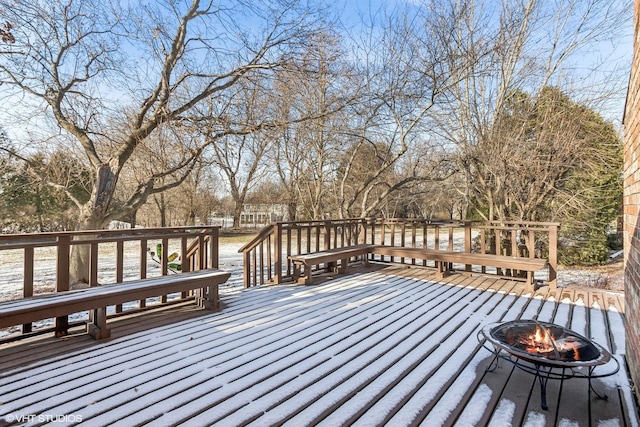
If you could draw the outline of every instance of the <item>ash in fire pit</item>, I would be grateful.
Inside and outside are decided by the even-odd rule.
[[[505,349],[516,355],[530,360],[543,358],[552,361],[558,361],[569,362],[573,361],[584,362],[599,360],[604,353],[596,345],[586,338],[572,331],[557,325],[530,320],[521,320],[504,323],[491,329],[489,333],[495,343],[499,343],[509,347]]]

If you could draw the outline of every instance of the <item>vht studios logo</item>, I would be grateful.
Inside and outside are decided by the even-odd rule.
[[[9,423],[19,423],[36,422],[51,423],[55,422],[72,423],[77,423],[82,422],[82,415],[70,415],[34,414],[9,414],[4,416],[4,420]]]

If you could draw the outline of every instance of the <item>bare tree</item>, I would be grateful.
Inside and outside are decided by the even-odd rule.
[[[450,51],[439,48],[442,36],[440,23],[434,21],[431,14],[417,14],[411,5],[407,10],[396,10],[389,16],[375,16],[383,22],[380,26],[372,25],[365,36],[355,41],[361,97],[352,110],[348,128],[343,130],[348,136],[348,147],[341,159],[341,172],[336,187],[337,205],[341,216],[368,216],[377,212],[392,195],[421,181],[442,179],[436,166],[441,161],[439,141],[433,138],[431,128],[432,115],[444,91],[455,82],[455,77],[445,65]]]
[[[154,7],[144,4],[84,0],[15,2],[3,0],[0,4],[8,20],[14,24],[12,31],[16,41],[8,47],[0,66],[0,78],[6,100],[21,96],[26,100],[12,113],[28,118],[41,113],[53,118],[58,128],[74,137],[92,171],[93,187],[90,200],[85,204],[68,194],[80,211],[78,229],[97,229],[139,207],[152,195],[178,186],[190,172],[209,141],[189,141],[189,156],[149,176],[120,204],[113,203],[119,177],[139,145],[160,127],[180,122],[194,113],[194,108],[203,101],[227,96],[248,72],[259,69],[275,70],[287,59],[296,56],[296,51],[319,25],[319,12],[295,1],[267,0],[235,3],[227,7],[197,0],[189,2],[159,2]],[[114,123],[128,125],[127,131],[117,135],[108,133]],[[219,132],[230,132],[221,116]]]
[[[587,65],[584,53],[598,43],[614,39],[620,32],[619,23],[628,19],[628,5],[617,1],[589,0],[585,1],[565,0],[551,3],[532,0],[504,2],[496,10],[495,3],[469,0],[451,2],[431,11],[438,16],[444,30],[442,48],[449,50],[447,66],[459,83],[447,89],[438,118],[437,131],[456,148],[458,168],[466,184],[465,198],[480,201],[475,212],[489,219],[537,220],[551,195],[555,194],[569,170],[584,161],[586,151],[580,141],[580,120],[566,102],[564,112],[559,110],[561,101],[556,92],[547,89],[552,85],[569,95],[580,89],[583,103],[602,101],[607,85],[614,81],[604,79],[600,87],[592,86],[593,76],[602,69],[603,59],[591,54],[595,60]],[[546,108],[544,102],[553,104],[555,108]]]
[[[310,117],[316,114],[316,118],[299,122],[282,129],[276,153],[276,164],[291,212],[296,212],[296,200],[301,203],[299,210],[304,217],[321,218],[326,211],[341,217],[370,215],[378,212],[392,195],[420,180],[434,179],[434,168],[426,165],[431,161],[434,150],[433,140],[428,137],[429,114],[444,86],[450,84],[450,76],[443,72],[438,50],[431,47],[430,22],[421,25],[409,19],[410,14],[399,12],[386,19],[384,28],[373,24],[367,33],[351,40],[353,50],[349,52],[337,43],[342,41],[329,38],[318,39],[318,48],[307,55],[305,64],[287,75],[280,106],[283,116],[288,118],[302,114]],[[427,152],[431,155],[414,155]]]
[[[263,160],[272,140],[266,136],[265,130],[272,129],[278,125],[270,109],[275,94],[270,90],[272,75],[252,73],[251,80],[239,85],[235,94],[225,104],[209,102],[208,109],[201,114],[202,118],[196,123],[196,130],[206,142],[209,148],[204,156],[205,162],[217,169],[230,193],[234,204],[233,213],[233,229],[239,228],[242,210],[248,193],[264,176],[268,167]],[[227,130],[220,133],[219,117],[225,117]]]
[[[198,217],[201,223],[206,223],[208,218],[216,209],[219,204],[216,197],[216,188],[219,184],[217,175],[213,173],[205,162],[201,161],[181,186],[173,191],[173,195],[180,203],[182,215],[181,223],[195,225]]]
[[[269,156],[277,169],[281,184],[285,191],[284,199],[289,208],[289,218],[295,218],[298,213],[307,218],[319,219],[332,208],[329,194],[341,153],[346,149],[348,140],[342,131],[349,126],[348,106],[357,101],[358,84],[354,80],[352,67],[347,62],[341,39],[334,34],[320,33],[314,35],[302,58],[287,68],[286,72],[281,74],[275,84],[275,89],[280,95],[277,105],[277,112],[281,122],[289,124],[269,133],[276,143]]]
[[[249,135],[227,136],[212,146],[215,152],[210,162],[217,167],[230,191],[231,197],[234,203],[233,216],[233,228],[237,230],[240,226],[240,219],[248,192],[263,178],[266,171],[263,162],[263,157],[269,145],[269,140],[259,133],[254,133]]]

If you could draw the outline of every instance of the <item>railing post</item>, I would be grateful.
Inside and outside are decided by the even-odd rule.
[[[67,234],[65,235],[59,235],[57,238],[57,253],[56,276],[56,292],[63,292],[69,290],[70,282],[69,266],[70,254],[70,246],[71,236]],[[68,316],[63,316],[55,318],[55,336],[59,337],[67,334],[68,328]]]
[[[465,222],[463,223],[464,227],[464,235],[465,233],[464,242],[464,250],[467,254],[472,252],[471,227],[472,222]],[[470,272],[472,271],[472,266],[468,264],[466,265],[465,266],[465,271]]]
[[[140,241],[140,258],[139,269],[140,271],[139,278],[144,280],[147,276],[147,260],[148,254],[147,247],[148,243],[147,239],[143,238]],[[186,251],[184,251],[182,259],[185,259],[186,255]]]
[[[161,239],[161,243],[162,251],[160,259],[161,265],[161,275],[164,276],[168,275],[168,266],[169,244],[168,245],[169,239],[165,237]],[[161,303],[166,303],[168,300],[166,293],[165,295],[161,295],[160,299]],[[199,245],[199,250],[201,250],[203,246]]]
[[[529,258],[535,258],[535,231],[537,231],[533,228],[531,228],[527,230],[526,235],[526,243],[527,249],[529,253]]]
[[[98,279],[98,267],[99,247],[98,243],[90,243],[89,260],[89,285],[92,287],[99,286]]]
[[[275,236],[274,243],[275,247],[274,254],[274,283],[279,285],[282,281],[282,224],[278,222],[275,224],[274,231]]]
[[[376,244],[376,240],[375,236],[376,230],[376,221],[373,217],[369,219],[370,228],[369,226],[370,236],[370,243],[374,245]]]
[[[185,235],[181,239],[180,249],[181,257],[181,271],[185,273],[191,271],[191,264],[188,258],[188,239]],[[146,268],[146,262],[145,265]]]
[[[197,270],[201,270],[206,268],[206,261],[205,254],[206,256],[205,245],[205,241],[203,233],[199,233],[198,236],[198,251],[197,266]]]
[[[34,248],[30,246],[24,248],[23,275],[23,297],[25,298],[33,296],[34,265]],[[28,333],[32,331],[32,323],[22,324],[22,333]]]
[[[250,251],[248,250],[243,252],[243,276],[244,288],[249,288],[251,285],[251,266],[250,261],[251,263]]]
[[[324,246],[323,250],[329,250],[331,247],[331,234],[330,221],[324,221],[325,234],[324,239]]]
[[[550,288],[554,290],[557,289],[557,256],[558,234],[558,225],[550,225],[549,228],[549,284]]]
[[[116,283],[122,283],[124,274],[124,243],[121,239],[116,242]],[[115,312],[120,314],[123,310],[123,305],[118,303],[115,307]]]
[[[140,245],[139,276],[140,279],[145,279],[147,276],[147,247],[148,241],[143,237],[140,241]],[[146,307],[146,299],[140,299],[139,302],[139,308],[143,308]],[[184,260],[185,264],[188,264],[186,260],[186,250],[183,250],[181,259]]]
[[[217,269],[219,268],[219,239],[218,228],[213,228],[210,237],[210,268]]]
[[[465,252],[467,253],[471,253],[472,251],[471,224],[473,223],[469,222],[464,222],[465,241],[464,242],[465,248]]]

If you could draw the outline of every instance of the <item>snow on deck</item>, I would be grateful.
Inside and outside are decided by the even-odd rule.
[[[312,286],[286,285],[246,289],[230,288],[222,291],[224,310],[125,336],[0,372],[0,423],[14,421],[37,425],[55,421],[55,425],[72,425],[79,421],[90,426],[177,425],[292,425],[360,426],[449,425],[638,425],[624,362],[623,316],[617,296],[563,289],[556,294],[525,294],[521,283],[493,278],[453,275],[443,283],[434,282],[432,269],[390,267],[343,276]],[[533,377],[501,361],[495,372],[485,372],[493,357],[478,341],[477,334],[485,324],[530,317],[567,326],[605,346],[622,363],[619,374],[592,383],[610,396],[607,402],[593,397],[584,378],[555,383],[548,386],[549,411],[541,411],[539,386]]]

